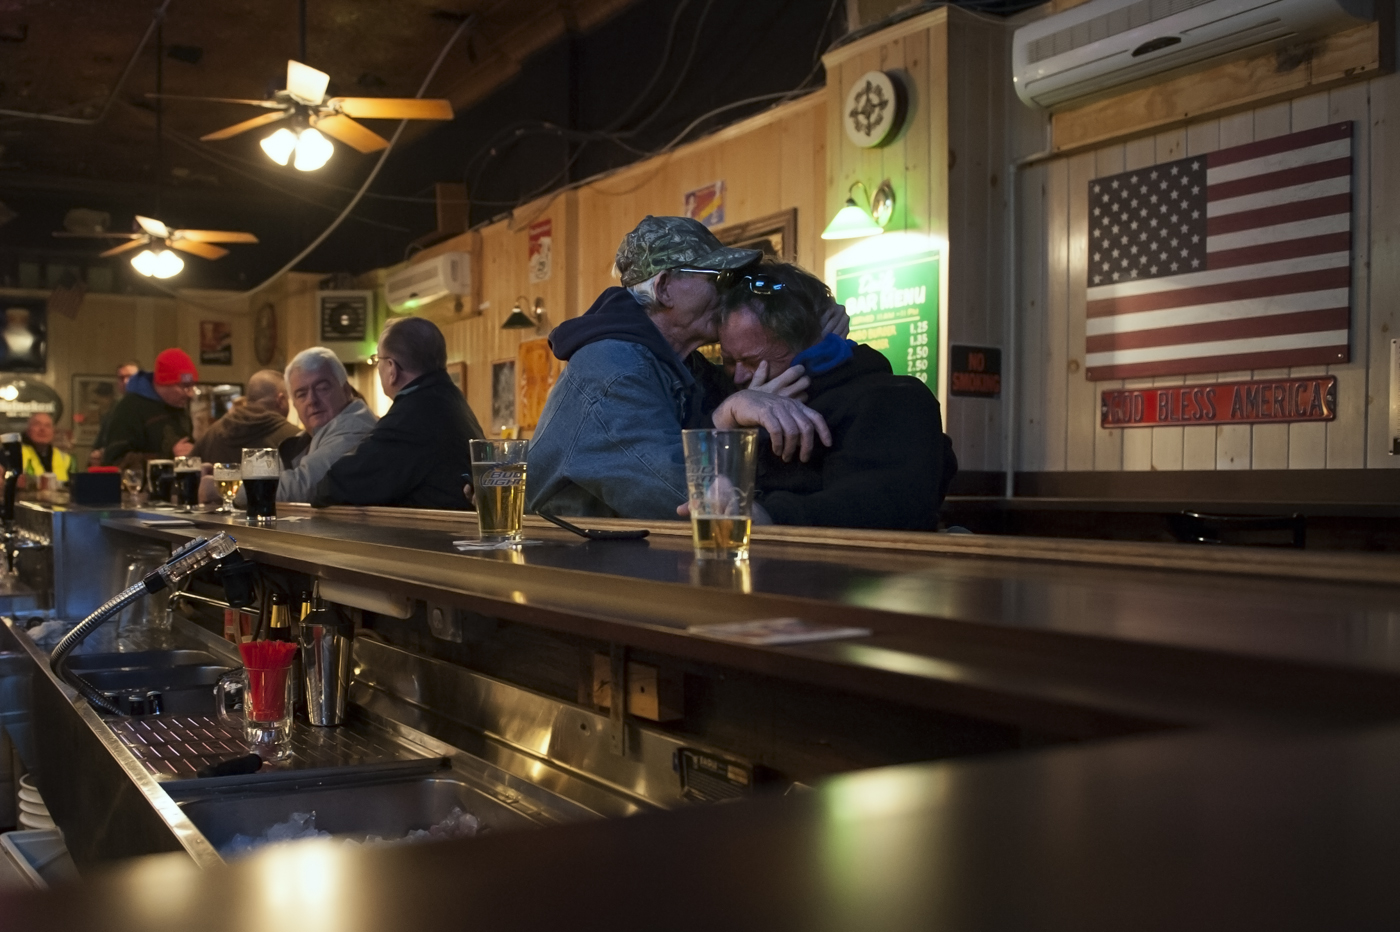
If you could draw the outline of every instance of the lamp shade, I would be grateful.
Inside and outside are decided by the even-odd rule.
[[[847,239],[874,235],[884,233],[883,229],[871,216],[867,211],[859,207],[852,198],[848,198],[845,205],[836,215],[821,234],[821,238],[828,240]]]
[[[525,312],[520,304],[516,304],[500,328],[507,330],[520,329],[533,329],[537,328],[537,322]]]

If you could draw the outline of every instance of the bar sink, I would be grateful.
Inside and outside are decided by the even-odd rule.
[[[449,819],[457,809],[479,820],[478,834],[536,827],[536,819],[488,791],[472,785],[448,767],[410,775],[306,777],[296,781],[279,781],[270,785],[266,778],[234,778],[168,783],[163,786],[206,839],[224,854],[239,846],[234,837],[260,838],[276,825],[288,822],[296,813],[314,813],[314,828],[340,838],[398,840],[412,832],[427,830]]]
[[[116,697],[118,704],[128,711],[128,697],[159,693],[161,712],[179,715],[213,714],[214,709],[213,688],[218,679],[234,667],[207,651],[188,649],[72,654],[67,667],[97,689]]]

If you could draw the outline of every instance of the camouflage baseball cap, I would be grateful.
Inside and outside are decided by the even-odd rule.
[[[682,268],[718,272],[745,267],[761,258],[761,251],[726,247],[702,224],[691,218],[673,216],[657,217],[648,215],[624,239],[617,252],[615,263],[624,287],[635,285],[669,269]]]

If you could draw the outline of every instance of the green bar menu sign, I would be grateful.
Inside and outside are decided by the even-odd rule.
[[[893,258],[837,270],[835,295],[838,302],[844,304],[850,317],[850,340],[867,344],[887,356],[895,373],[913,376],[936,389],[938,384],[939,252],[929,252]]]

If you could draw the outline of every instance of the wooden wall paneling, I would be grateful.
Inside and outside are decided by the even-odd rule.
[[[1061,162],[1029,166],[1017,175],[1017,224],[1018,236],[1016,252],[1017,298],[1014,324],[1017,328],[1016,358],[1005,357],[1003,363],[1004,379],[1009,372],[1009,390],[1016,393],[1016,418],[1013,471],[1030,471],[1043,469],[1049,399],[1049,360],[1046,348],[1050,339],[1047,315],[1048,291],[1046,249],[1049,231],[1047,212],[1048,174]]]
[[[1090,152],[1070,157],[1068,161],[1069,213],[1067,248],[1066,356],[1063,376],[1066,380],[1067,407],[1065,468],[1074,472],[1093,469],[1095,456],[1095,435],[1098,430],[1099,408],[1095,383],[1087,381],[1084,364],[1086,343],[1085,321],[1088,255],[1088,184],[1097,175],[1095,155]]]
[[[1400,173],[1394,169],[1396,153],[1400,151],[1400,76],[1391,76],[1370,82],[1370,138],[1369,163],[1372,168],[1370,183],[1370,334],[1367,373],[1366,467],[1371,468],[1400,468],[1400,457],[1391,455],[1388,402],[1390,390],[1389,357],[1391,340],[1400,337]]]
[[[1181,470],[1183,461],[1184,427],[1160,427],[1151,429],[1152,445],[1151,468],[1155,470]],[[1186,133],[1184,129],[1174,129],[1159,134],[1155,137],[1156,161],[1162,163],[1186,156]],[[1160,386],[1182,385],[1185,379],[1180,376],[1155,377],[1152,384]]]
[[[1253,426],[1252,469],[1283,469],[1288,467],[1289,428],[1288,424],[1262,424]],[[1257,109],[1254,115],[1254,139],[1261,140],[1291,133],[1291,107],[1288,101]],[[1289,373],[1285,367],[1265,370],[1253,370],[1252,377],[1257,379],[1286,377]]]
[[[1196,426],[1182,428],[1182,468],[1186,470],[1214,470],[1217,463],[1217,429],[1213,426]],[[1219,148],[1220,129],[1219,120],[1209,120],[1186,128],[1186,156],[1203,155]],[[1182,382],[1186,384],[1214,383],[1218,380],[1216,374],[1187,375]]]
[[[1326,424],[1319,422],[1298,422],[1289,424],[1288,464],[1291,469],[1320,469],[1326,465]],[[1291,131],[1296,132],[1325,125],[1329,122],[1329,110],[1328,93],[1322,92],[1294,99],[1291,103]],[[1288,374],[1298,377],[1327,374],[1327,365],[1291,367]]]
[[[1251,469],[1253,438],[1251,425],[1223,425],[1216,428],[1216,469]],[[1222,117],[1219,121],[1219,144],[1222,149],[1252,142],[1254,137],[1254,115],[1252,111]],[[1220,381],[1234,381],[1250,378],[1250,371],[1243,370],[1217,374]]]
[[[1039,469],[1057,471],[1067,469],[1068,410],[1069,308],[1068,254],[1071,202],[1070,160],[1062,159],[1047,164],[1046,228],[1047,278],[1045,341],[1041,351],[1044,361],[1044,443]],[[1079,196],[1082,202],[1087,195],[1082,191]]]
[[[1336,89],[1328,95],[1327,123],[1353,121],[1353,222],[1350,362],[1326,366],[1326,371],[1337,378],[1337,419],[1323,425],[1325,433],[1325,467],[1330,468],[1364,468],[1366,457],[1367,397],[1367,368],[1370,357],[1370,343],[1376,337],[1371,328],[1370,256],[1373,170],[1370,145],[1371,137],[1370,94],[1373,82]]]

